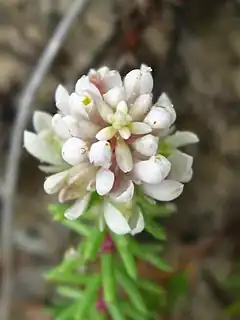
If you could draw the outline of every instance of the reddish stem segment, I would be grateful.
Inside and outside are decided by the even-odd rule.
[[[115,251],[115,245],[113,240],[109,233],[106,233],[105,237],[101,246],[100,251],[101,254],[112,253]],[[104,300],[103,289],[101,286],[98,293],[98,298],[96,304],[96,308],[99,313],[107,313],[107,309],[108,311],[106,304]]]
[[[115,246],[114,242],[111,237],[109,233],[107,233],[101,247],[101,253],[113,253],[115,250]]]

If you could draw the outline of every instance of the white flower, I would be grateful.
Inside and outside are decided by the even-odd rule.
[[[95,205],[95,212],[98,217],[101,230],[107,225],[112,231],[118,234],[135,234],[142,231],[144,227],[144,218],[135,198],[139,187],[147,195],[159,201],[171,201],[178,197],[183,191],[183,184],[189,181],[192,176],[192,157],[176,149],[199,140],[197,136],[189,132],[179,132],[169,135],[176,118],[176,113],[171,101],[164,92],[153,106],[152,101],[153,78],[149,67],[142,65],[140,69],[131,70],[123,80],[118,71],[103,67],[97,70],[91,69],[87,76],[83,76],[77,81],[74,91],[69,93],[62,85],[58,86],[55,93],[55,100],[58,111],[53,117],[43,112],[35,112],[33,121],[36,134],[25,131],[24,136],[24,145],[29,152],[46,164],[42,165],[41,169],[48,173],[53,173],[44,182],[44,190],[50,194],[57,193],[59,202],[74,200],[73,204],[65,213],[65,217],[72,220],[81,216],[91,204],[91,196],[94,191],[104,199]]]

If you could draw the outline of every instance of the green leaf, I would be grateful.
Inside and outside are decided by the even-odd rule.
[[[145,279],[141,279],[141,281],[139,281],[138,286],[142,289],[146,291],[155,295],[157,295],[164,296],[166,293],[166,291],[161,287],[157,284],[153,282],[150,280]]]
[[[91,281],[86,288],[84,292],[83,296],[80,300],[78,304],[77,309],[75,313],[75,315],[73,319],[80,320],[85,319],[89,311],[93,306],[94,305],[97,298],[98,291],[100,284],[101,279],[99,275],[97,276],[92,277]]]
[[[78,289],[78,290],[71,287],[65,286],[58,286],[56,289],[57,293],[63,297],[73,299],[78,299],[83,296],[83,292]]]
[[[109,253],[102,253],[101,256],[101,271],[103,287],[104,296],[104,300],[109,303],[113,303],[115,301],[116,297],[116,284],[115,273],[114,258],[113,254]]]
[[[166,240],[166,233],[163,227],[158,225],[154,222],[149,219],[148,220],[146,223],[146,227],[145,227],[147,231],[153,235],[156,239],[161,240],[161,241]]]
[[[56,272],[56,270],[55,270],[48,272],[45,276],[45,278],[49,281],[63,283],[71,284],[76,285],[81,285],[86,284],[91,280],[92,276],[83,274],[76,273],[78,274],[69,274],[60,272]]]
[[[88,237],[90,233],[90,227],[87,226],[81,222],[80,222],[77,220],[71,221],[66,219],[61,221],[61,223],[65,226],[83,236],[84,236]]]
[[[115,243],[121,258],[123,262],[125,268],[129,276],[134,279],[137,279],[137,268],[136,264],[135,259],[131,252],[128,240],[128,237],[124,236],[123,236],[114,235],[114,237]]]
[[[144,313],[145,314],[147,313],[147,309],[145,305],[144,301],[139,290],[138,291],[137,283],[130,278],[129,278],[127,274],[125,274],[122,270],[118,269],[116,271],[117,280],[119,284],[120,285],[121,285],[127,295],[128,295],[129,299],[133,305],[140,313]]]
[[[140,206],[142,211],[147,215],[165,218],[171,216],[175,211],[176,213],[176,205],[172,203],[162,204],[159,202],[153,203],[149,202],[145,195],[141,195],[137,197],[137,202]]]
[[[74,319],[74,315],[77,307],[77,304],[74,304],[72,305],[61,312],[55,317],[55,320],[70,320]]]
[[[136,246],[135,242],[131,241],[131,244],[132,250],[136,256],[142,260],[146,261],[150,263],[157,268],[163,271],[167,272],[171,272],[172,270],[171,266],[161,258],[160,257],[155,255],[155,253],[143,251],[141,248],[141,246]]]
[[[147,320],[146,315],[142,315],[138,312],[128,303],[125,302],[121,304],[121,309],[123,312],[127,317],[127,319],[129,318],[133,320]]]
[[[123,313],[122,312],[121,308],[118,307],[116,303],[113,304],[109,303],[107,304],[109,313],[111,316],[112,320],[126,320],[126,319]]]
[[[84,261],[93,260],[95,259],[99,251],[100,246],[103,240],[105,233],[100,231],[98,227],[93,227],[88,237],[85,241],[84,245],[83,254]]]

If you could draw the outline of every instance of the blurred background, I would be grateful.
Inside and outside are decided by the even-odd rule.
[[[185,186],[185,192],[177,202],[178,212],[165,222],[168,234],[166,256],[177,270],[187,270],[191,286],[186,300],[172,320],[224,320],[233,319],[224,311],[236,299],[236,293],[226,287],[225,282],[237,269],[240,253],[240,196],[240,0],[88,0],[75,20],[34,98],[29,115],[28,129],[32,129],[30,118],[33,111],[37,109],[53,112],[54,108],[53,94],[57,84],[61,83],[71,88],[79,76],[85,73],[91,68],[106,65],[120,70],[123,74],[143,63],[152,67],[155,81],[154,94],[156,98],[163,91],[168,92],[178,113],[177,125],[180,130],[191,130],[197,133],[200,139],[198,146],[190,147],[189,152],[195,156],[193,181]],[[12,244],[14,256],[12,311],[11,320],[50,320],[44,309],[54,296],[54,290],[42,277],[43,272],[58,262],[71,243],[71,233],[52,221],[45,207],[50,200],[43,190],[44,175],[38,170],[36,161],[24,151],[21,157],[18,186],[14,199]],[[1,72],[0,87],[0,195],[4,192],[4,177],[12,130],[18,107],[18,99],[34,69],[39,58],[59,22],[71,6],[72,0],[0,0],[0,40],[1,44],[0,67]],[[156,281],[164,281],[165,275],[157,274]],[[0,256],[0,273],[3,260]]]

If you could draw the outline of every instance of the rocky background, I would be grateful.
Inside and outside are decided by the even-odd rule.
[[[195,173],[193,181],[187,186],[184,194],[177,202],[179,212],[166,222],[169,238],[166,255],[176,268],[188,268],[193,283],[187,301],[173,320],[226,320],[230,319],[223,311],[234,298],[222,288],[221,284],[231,272],[239,259],[240,245],[239,227],[240,223],[239,207],[240,171],[240,0],[207,0],[92,0],[73,26],[69,34],[35,98],[32,109],[54,110],[53,92],[59,82],[71,88],[77,78],[91,67],[97,67],[104,64],[120,70],[124,73],[143,62],[154,68],[155,94],[165,91],[171,96],[178,113],[177,125],[180,129],[196,131],[200,138],[200,145],[188,149],[196,158],[194,169]],[[37,169],[37,162],[24,152],[21,159],[20,179],[15,201],[13,246],[15,263],[13,309],[11,320],[49,320],[43,309],[53,297],[53,289],[42,279],[42,273],[57,262],[70,243],[70,234],[57,224],[52,222],[45,207],[50,198],[44,194],[42,186],[44,176]],[[9,139],[17,108],[16,102],[40,55],[57,24],[69,6],[72,0],[0,0],[0,43],[1,47],[0,64],[1,75],[0,82],[0,193],[4,190],[3,180],[5,161],[9,148]]]

